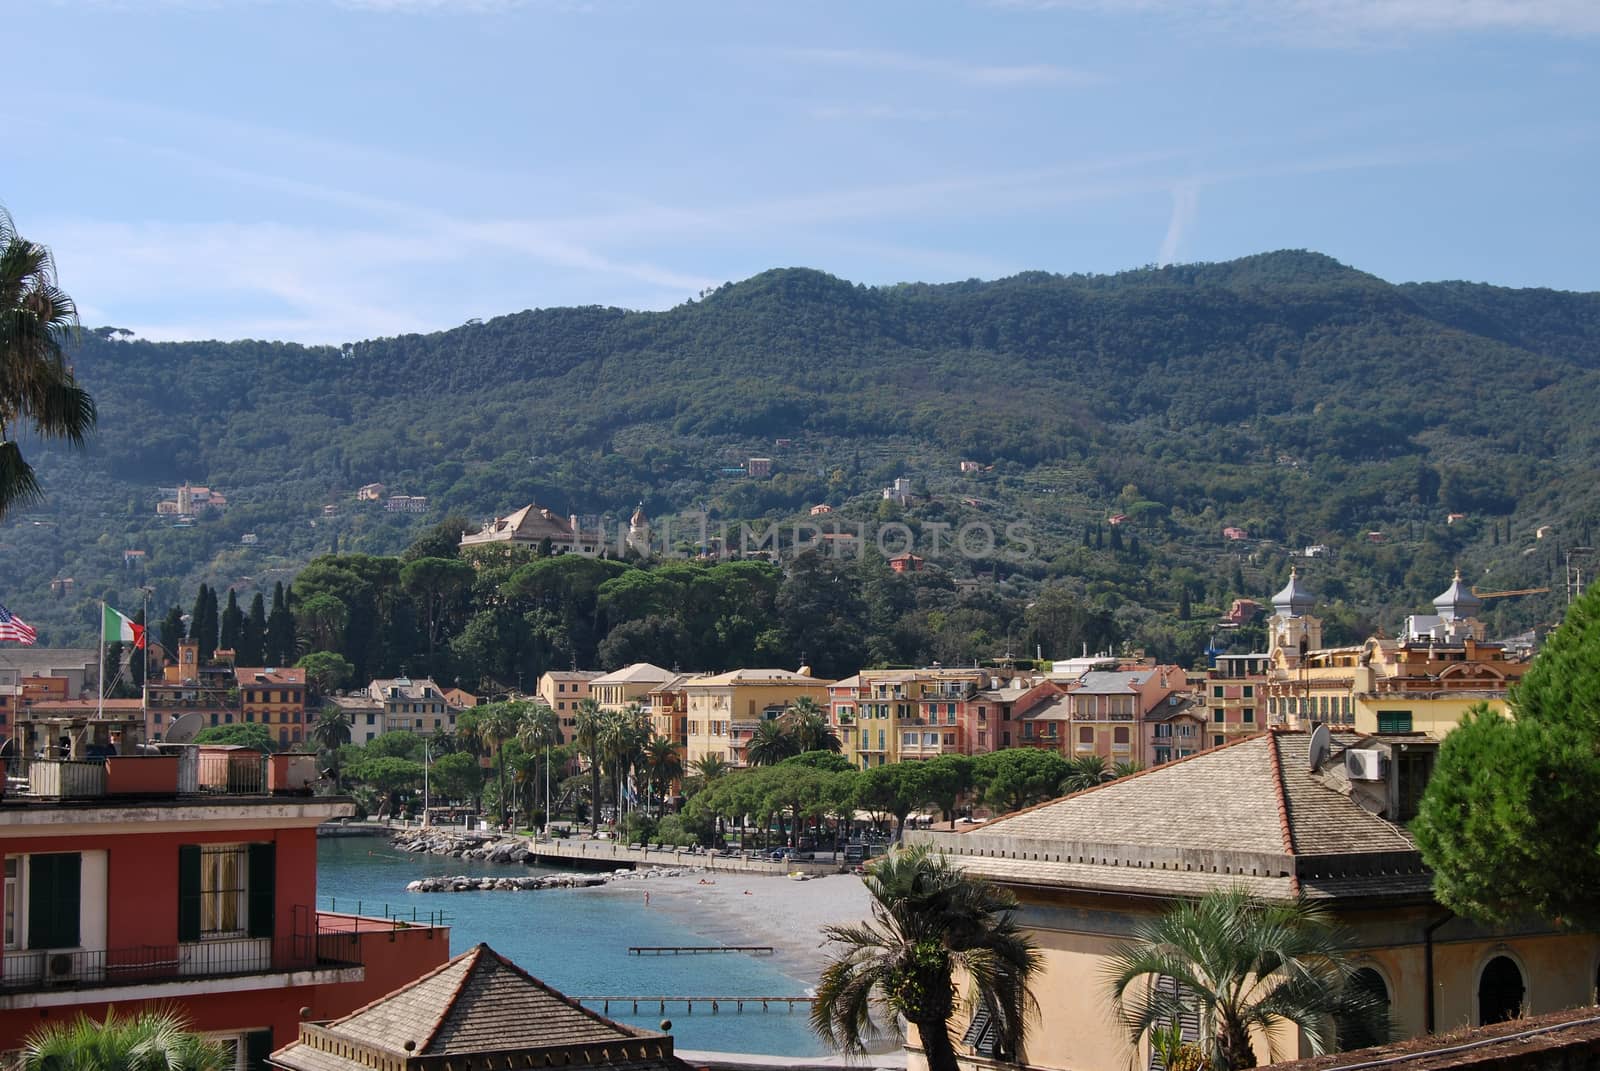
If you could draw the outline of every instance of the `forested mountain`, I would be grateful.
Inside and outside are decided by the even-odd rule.
[[[135,611],[148,584],[154,608],[188,603],[200,582],[249,591],[290,577],[312,557],[332,551],[395,554],[448,513],[479,521],[530,503],[622,521],[641,500],[654,520],[703,506],[715,519],[795,518],[826,502],[841,523],[904,521],[924,536],[930,523],[1025,524],[1032,553],[1012,542],[984,561],[929,555],[941,577],[982,579],[949,596],[950,610],[997,595],[1027,602],[1041,582],[1054,581],[1117,618],[1123,636],[1165,654],[1192,655],[1229,597],[1270,595],[1297,548],[1326,543],[1332,556],[1302,562],[1338,633],[1396,624],[1445,587],[1457,563],[1481,589],[1561,585],[1564,549],[1589,540],[1600,505],[1600,296],[1458,283],[1393,285],[1314,253],[1278,252],[1239,260],[1096,276],[1029,273],[998,281],[866,288],[808,269],[772,270],[663,313],[577,307],[528,311],[444,331],[319,348],[258,341],[148,344],[109,328],[87,331],[74,362],[101,407],[100,427],[86,456],[34,443],[49,499],[0,527],[0,599],[40,628],[42,643],[92,638],[96,597]],[[155,514],[160,489],[186,481],[226,493],[228,511],[180,529]],[[1553,619],[1564,599],[1555,594],[1492,603],[1497,628]],[[426,515],[391,514],[353,494],[367,482],[430,499]],[[883,502],[880,489],[904,475],[929,497],[902,510]],[[774,459],[768,480],[725,473],[753,455]],[[961,474],[961,459],[992,467]]]

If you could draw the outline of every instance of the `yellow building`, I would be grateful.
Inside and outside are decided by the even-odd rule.
[[[971,701],[981,689],[998,684],[991,671],[977,668],[953,669],[936,667],[898,670],[865,670],[841,685],[854,682],[849,695],[833,695],[833,710],[845,757],[861,768],[895,762],[931,758],[945,754],[970,754],[974,751]]]
[[[1321,648],[1321,622],[1309,614],[1311,599],[1292,574],[1288,586],[1275,597],[1266,687],[1267,720],[1270,724],[1306,728],[1320,723],[1367,733],[1427,733],[1437,738],[1456,726],[1467,709],[1481,702],[1504,711],[1508,688],[1520,679],[1528,664],[1484,639],[1484,627],[1476,616],[1482,605],[1457,573],[1450,587],[1434,600],[1434,614],[1408,616],[1398,638],[1374,637],[1357,646]]]
[[[811,677],[808,671],[797,672],[781,669],[741,669],[715,675],[688,679],[682,682],[686,746],[683,758],[686,766],[708,756],[717,756],[735,766],[745,766],[744,746],[760,721],[778,719],[801,697],[811,698],[823,712],[829,707],[828,682]]]
[[[1326,908],[1348,935],[1359,983],[1387,1002],[1399,1038],[1592,1003],[1600,935],[1557,932],[1533,920],[1491,929],[1454,916],[1433,901],[1430,876],[1405,827],[1430,772],[1435,743],[1274,730],[975,827],[971,833],[915,832],[908,839],[935,844],[963,868],[1001,884],[1021,901],[1017,919],[1042,953],[1043,966],[1030,988],[1040,1010],[1019,1054],[1003,1054],[982,1015],[951,1024],[963,1067],[989,1069],[999,1060],[1016,1066],[1064,1071],[1120,1071],[1151,1066],[1147,1043],[1134,1044],[1113,1018],[1106,983],[1106,968],[1118,944],[1131,939],[1140,923],[1206,891],[1239,887],[1271,900],[1303,896]],[[1297,1029],[1285,1023],[1271,1039],[1255,1038],[1261,1063],[1309,1054]],[[909,1069],[927,1067],[913,1038]]]

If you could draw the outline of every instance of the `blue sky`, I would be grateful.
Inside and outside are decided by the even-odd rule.
[[[658,0],[30,0],[6,6],[7,102],[0,110],[0,197],[24,234],[50,245],[87,324],[124,326],[150,338],[277,338],[326,343],[436,329],[525,308],[579,303],[668,308],[709,287],[775,266],[808,265],[865,283],[997,277],[1024,270],[1109,272],[1156,262],[1214,260],[1283,247],[1313,248],[1392,280],[1461,278],[1521,286],[1600,290],[1600,4],[1592,0],[1024,0],[681,3]]]

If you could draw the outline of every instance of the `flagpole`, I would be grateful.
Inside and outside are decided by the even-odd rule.
[[[103,598],[100,602],[102,607],[102,612],[98,630],[99,636],[99,653],[97,674],[98,678],[98,702],[96,720],[103,720],[103,708],[106,684],[105,679],[105,622],[106,604]]]

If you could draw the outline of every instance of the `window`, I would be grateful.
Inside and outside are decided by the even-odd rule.
[[[1246,707],[1241,710],[1242,723],[1251,724],[1254,722],[1254,708],[1250,707]]]
[[[226,937],[272,937],[274,930],[275,875],[275,849],[271,842],[245,845],[180,845],[179,852],[178,940],[189,941]]]
[[[1034,737],[1034,723],[1030,722],[1024,722],[1022,729],[1022,738],[1025,740],[1032,740]]]
[[[1216,733],[1212,738],[1212,743],[1214,747],[1218,747],[1222,746],[1225,740],[1224,736]]]
[[[1379,710],[1377,714],[1378,733],[1385,734],[1408,733],[1412,731],[1413,719],[1411,711]]]
[[[1003,731],[1002,736],[1002,747],[1011,747],[1011,733],[1008,731]]]
[[[1079,728],[1078,737],[1078,742],[1084,744],[1092,744],[1094,740],[1094,731],[1092,727],[1088,726],[1083,726]]]
[[[1122,745],[1127,746],[1130,742],[1130,731],[1129,727],[1123,726],[1118,726],[1113,728],[1113,743],[1117,745]]]
[[[1225,720],[1225,711],[1221,708],[1215,708],[1213,711],[1213,721],[1217,723],[1223,723]]]
[[[954,733],[945,733],[943,736],[943,744],[947,747],[951,747],[955,745],[956,741]]]
[[[1242,688],[1242,697],[1248,699],[1254,698],[1254,685],[1244,685]]]
[[[5,948],[52,949],[77,947],[80,943],[80,908],[82,897],[82,857],[80,853],[45,853],[8,857],[5,862]]]
[[[1220,685],[1214,685],[1212,690],[1213,698],[1220,699],[1224,698],[1224,687]]]

